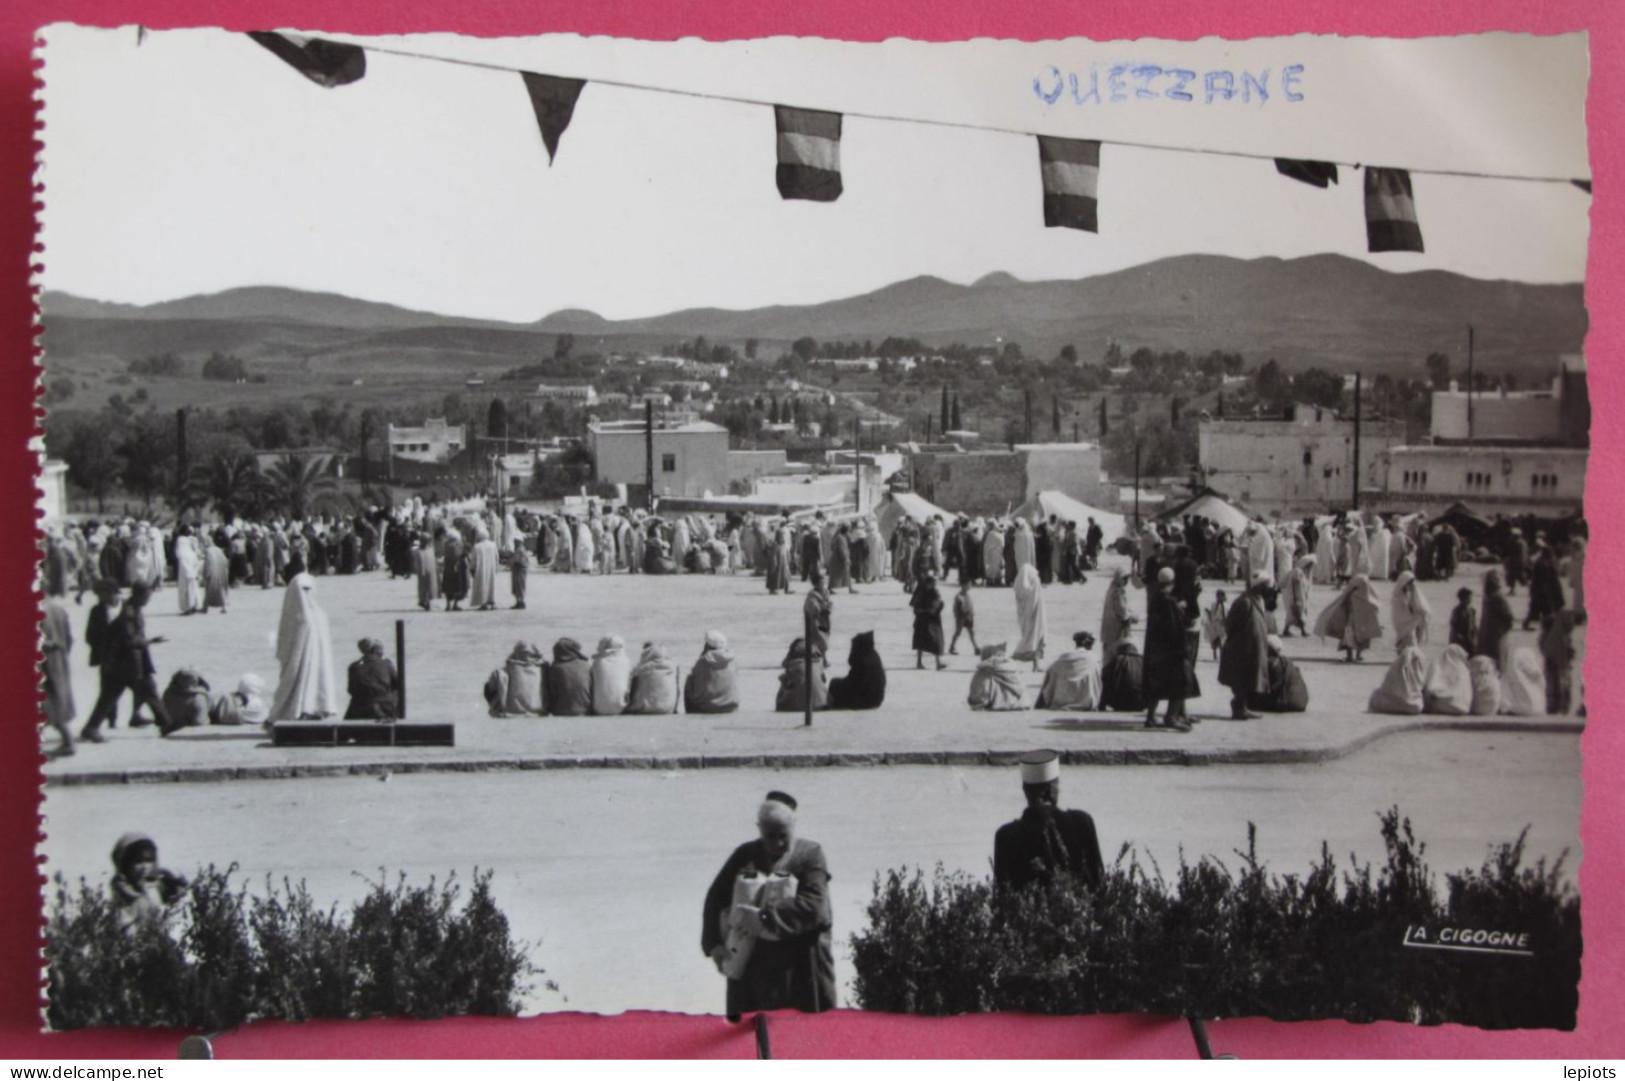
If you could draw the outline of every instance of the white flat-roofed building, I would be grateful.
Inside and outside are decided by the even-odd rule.
[[[681,424],[655,427],[652,434],[655,495],[698,496],[728,493],[730,478],[728,429],[708,421],[691,421]],[[647,445],[643,420],[598,422],[588,426],[588,447],[594,459],[594,480],[600,483],[622,484],[643,490],[647,482]]]
[[[467,444],[465,426],[448,424],[445,418],[431,418],[422,426],[416,427],[388,425],[388,441],[391,455],[408,460],[431,463],[444,463],[463,451]]]
[[[596,389],[590,385],[578,385],[574,384],[560,385],[540,384],[530,396],[535,399],[564,401],[585,405],[595,404],[598,397]]]
[[[1208,485],[1231,495],[1258,513],[1316,513],[1353,505],[1355,477],[1354,421],[1322,407],[1298,404],[1284,416],[1255,418],[1202,418],[1198,424],[1199,462]],[[1404,442],[1403,423],[1367,419],[1361,426],[1359,475],[1362,489],[1371,485],[1378,473],[1383,452]]]

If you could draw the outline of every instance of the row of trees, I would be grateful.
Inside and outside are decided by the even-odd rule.
[[[172,378],[184,378],[190,375],[190,367],[184,359],[171,352],[149,357],[133,359],[127,363],[126,370],[132,375]],[[240,357],[215,351],[203,361],[200,370],[201,379],[234,382],[246,381],[251,378],[247,365]]]

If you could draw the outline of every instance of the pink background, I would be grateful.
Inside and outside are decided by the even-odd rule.
[[[162,28],[215,25],[237,30],[284,26],[362,33],[454,30],[483,37],[565,31],[662,39],[806,35],[857,40],[999,38],[1253,37],[1307,32],[1383,36],[1426,36],[1500,30],[1552,33],[1585,30],[1591,33],[1592,78],[1588,115],[1596,192],[1587,282],[1592,328],[1588,344],[1594,413],[1588,516],[1592,525],[1588,692],[1593,721],[1582,742],[1586,762],[1581,879],[1586,946],[1578,1031],[1486,1033],[1456,1026],[1423,1029],[1397,1024],[1222,1022],[1208,1026],[1216,1050],[1246,1057],[1625,1057],[1625,827],[1621,789],[1625,733],[1609,704],[1625,689],[1625,674],[1605,662],[1620,645],[1625,586],[1615,586],[1625,513],[1606,497],[1625,464],[1625,376],[1612,370],[1625,333],[1617,292],[1625,273],[1625,211],[1614,196],[1625,180],[1616,134],[1625,102],[1625,7],[1614,0],[1432,0],[1269,0],[1192,5],[1184,0],[1142,0],[1132,5],[952,0],[775,4],[736,0],[650,4],[637,0],[563,0],[557,3],[421,0],[267,0],[239,5],[212,0],[13,0],[0,6],[0,239],[8,256],[0,269],[0,508],[32,505],[31,406],[32,304],[23,254],[33,237],[30,183],[35,152],[30,50],[34,28],[55,21]],[[222,1057],[503,1057],[682,1056],[751,1057],[755,1046],[750,1029],[710,1017],[641,1014],[607,1018],[565,1014],[524,1021],[263,1025],[221,1038]],[[850,1056],[1191,1057],[1195,1052],[1183,1021],[1155,1017],[913,1019],[846,1012],[819,1017],[776,1016],[772,1028],[775,1057]],[[0,727],[0,761],[15,763],[0,793],[0,865],[21,869],[31,860],[38,827],[36,788],[23,777],[39,748],[20,694],[33,683],[32,536],[26,515],[0,515],[0,611],[15,613],[0,632],[0,685],[14,687],[14,716]],[[101,1031],[39,1035],[37,991],[27,976],[37,966],[37,896],[31,876],[19,873],[4,892],[0,940],[0,1058],[173,1057],[179,1032]]]

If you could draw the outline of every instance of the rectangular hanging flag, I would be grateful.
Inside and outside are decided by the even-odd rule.
[[[777,186],[782,198],[834,202],[843,192],[840,164],[841,113],[775,106],[778,163],[776,173]]]
[[[1337,166],[1333,163],[1308,160],[1284,159],[1274,159],[1276,170],[1282,175],[1301,182],[1324,189],[1330,184],[1337,184],[1339,179]]]
[[[1042,175],[1044,220],[1045,227],[1065,227],[1097,233],[1097,193],[1101,142],[1093,140],[1081,140],[1037,135]]]
[[[356,82],[364,76],[366,69],[365,52],[361,47],[317,38],[303,38],[271,32],[249,32],[248,36],[283,60],[319,86],[331,88]]]
[[[1407,170],[1379,167],[1366,167],[1364,188],[1369,252],[1403,251],[1424,252],[1423,242],[1413,198],[1411,179]]]
[[[521,72],[551,164],[556,156],[559,140],[571,121],[577,100],[585,84],[584,80],[557,77],[527,72]]]

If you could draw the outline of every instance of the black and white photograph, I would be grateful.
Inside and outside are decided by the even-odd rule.
[[[1581,970],[1580,825],[1589,432],[1585,276],[1590,212],[1586,35],[932,43],[349,34],[53,25],[39,32],[39,634],[44,1027],[226,1029],[260,1020],[657,1011],[741,1019],[773,1012],[1159,1014],[1573,1030]]]

